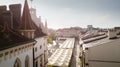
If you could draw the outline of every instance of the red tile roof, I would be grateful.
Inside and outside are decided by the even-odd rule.
[[[20,27],[20,29],[24,30],[28,30],[35,29],[32,19],[30,13],[28,5],[27,0],[25,0],[24,9],[23,10],[22,21]]]

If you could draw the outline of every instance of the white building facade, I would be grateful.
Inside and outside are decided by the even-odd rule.
[[[33,21],[30,14],[29,7],[27,1],[28,0],[25,0],[22,17],[21,18],[21,15],[19,19],[21,20],[19,24],[19,29],[15,30],[11,30],[13,29],[9,28],[9,25],[8,25],[3,22],[0,23],[4,23],[2,24],[4,25],[0,24],[0,39],[1,37],[0,42],[0,67],[46,67],[48,61],[47,58],[47,40],[45,36],[46,36],[45,32],[41,31],[44,30],[44,29],[39,28]],[[14,9],[15,13],[13,11],[13,14],[16,14],[17,12],[15,11],[20,11],[15,9],[16,8],[17,8],[15,4],[14,6],[11,6],[15,8]],[[15,16],[14,20],[17,20]],[[12,20],[14,19],[12,18],[8,18]],[[2,8],[4,8],[3,6]],[[3,47],[5,48],[2,48]]]
[[[81,55],[82,67],[119,67],[120,65],[120,53],[119,55],[120,47],[120,34],[117,34],[120,32],[118,32],[120,29],[120,27],[118,30],[118,28],[116,29],[109,29],[108,32],[108,38],[104,37],[106,38],[101,38],[97,39],[97,38],[93,40],[92,40],[94,38],[88,39],[86,40],[91,40],[93,41],[91,41],[87,43],[83,43],[81,46]]]
[[[33,50],[34,42],[32,42],[30,43],[25,44],[18,46],[14,47],[0,51],[0,67],[33,67]]]
[[[46,37],[47,35],[47,21],[46,21],[44,26],[41,20],[41,17],[37,17],[36,13],[36,9],[32,8],[30,8],[30,12],[32,20],[36,23],[35,24],[41,29],[41,33],[42,31],[45,35],[46,33],[46,35],[37,37],[37,38],[34,39],[37,41],[37,42],[34,47],[34,66],[37,67],[47,67],[48,59],[47,55],[48,57],[47,43],[47,38]],[[39,34],[40,34],[40,33],[39,32]]]
[[[47,55],[48,51],[47,53],[47,41],[46,37],[42,37],[34,39],[37,41],[36,45],[34,47],[34,59],[35,67],[47,67],[48,59],[47,60],[48,56],[47,58],[48,53]]]

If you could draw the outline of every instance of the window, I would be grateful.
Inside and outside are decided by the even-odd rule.
[[[25,67],[29,67],[29,56],[27,54],[25,61]]]
[[[35,53],[37,51],[37,47],[35,47]]]
[[[35,65],[35,67],[38,67],[38,62],[36,60]]]
[[[40,46],[40,50],[42,48],[41,44]]]
[[[15,60],[14,67],[21,67],[21,62],[19,58],[18,58]]]

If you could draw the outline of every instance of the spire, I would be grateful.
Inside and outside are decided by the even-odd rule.
[[[47,20],[45,20],[45,27],[47,33]]]
[[[47,20],[45,20],[45,27],[47,27]]]
[[[33,39],[35,35],[34,36],[35,30],[35,26],[33,21],[31,17],[28,5],[27,0],[25,0],[24,8],[23,11],[22,20],[20,28],[20,33],[28,38],[29,38]]]
[[[48,32],[47,21],[46,19],[45,21],[45,31],[46,35]]]
[[[25,0],[23,12],[21,25],[20,28],[22,30],[32,30],[36,27],[34,27],[32,19],[30,13],[27,0]]]

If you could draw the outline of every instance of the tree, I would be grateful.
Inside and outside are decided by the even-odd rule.
[[[51,32],[49,35],[50,38],[52,38],[52,40],[56,40],[56,36],[55,32]]]
[[[47,42],[51,44],[53,44],[53,42],[52,37],[51,39],[48,35],[47,40]]]

